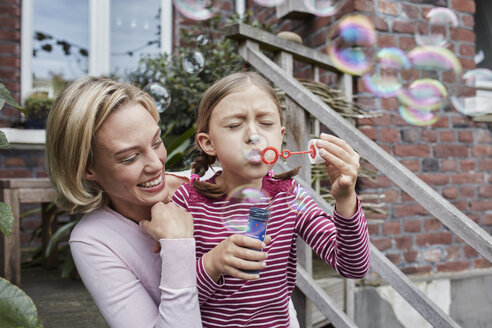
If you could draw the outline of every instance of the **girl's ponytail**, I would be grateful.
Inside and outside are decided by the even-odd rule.
[[[214,199],[219,198],[225,194],[225,189],[215,184],[210,183],[202,181],[198,179],[194,179],[192,183],[194,188],[201,194],[206,197]],[[194,161],[191,165],[192,173],[202,177],[205,173],[216,160],[215,156],[211,156],[202,151],[200,151],[199,155],[195,157]]]

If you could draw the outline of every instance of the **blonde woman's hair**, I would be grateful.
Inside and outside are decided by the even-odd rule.
[[[87,168],[93,164],[93,157],[94,137],[96,132],[110,114],[127,104],[140,104],[151,114],[155,121],[159,122],[159,114],[151,97],[135,86],[129,84],[117,82],[107,78],[86,77],[75,81],[68,85],[58,97],[52,107],[48,116],[46,127],[46,155],[49,177],[57,193],[57,205],[72,213],[86,213],[109,203],[109,197],[97,182],[86,180],[84,176]]]
[[[196,119],[197,129],[195,139],[195,146],[199,153],[195,158],[191,167],[193,173],[203,176],[208,169],[216,161],[216,157],[206,154],[199,145],[197,139],[198,133],[208,133],[210,120],[213,110],[223,98],[233,93],[241,91],[252,85],[256,86],[262,90],[271,98],[278,110],[280,117],[281,124],[283,127],[283,117],[281,107],[277,96],[273,88],[268,81],[259,74],[255,72],[244,71],[231,74],[215,82],[210,88],[206,90],[200,102]],[[218,198],[224,195],[225,191],[223,187],[219,185],[205,182],[194,179],[193,184],[194,188],[201,194],[210,198]],[[299,168],[274,176],[279,179],[286,179],[290,178],[298,173]]]

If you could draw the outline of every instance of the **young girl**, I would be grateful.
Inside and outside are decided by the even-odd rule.
[[[323,212],[292,178],[292,172],[276,176],[270,171],[272,165],[263,164],[259,155],[262,149],[268,146],[281,147],[284,131],[279,103],[269,83],[256,73],[242,72],[230,75],[220,80],[205,92],[198,109],[196,144],[201,153],[192,165],[195,174],[190,182],[181,186],[173,196],[173,201],[190,212],[194,220],[194,235],[196,242],[198,287],[203,327],[289,327],[289,299],[295,286],[296,276],[296,240],[298,236],[304,239],[325,262],[330,263],[343,277],[359,279],[365,276],[369,268],[369,240],[365,218],[354,189],[359,167],[359,156],[349,145],[339,138],[322,134],[317,143],[332,184],[331,192],[336,201],[333,217]],[[268,255],[259,274],[252,272],[251,259],[256,250],[244,248],[234,248],[226,249],[215,246],[233,233],[224,217],[247,217],[251,206],[268,209],[269,213],[267,234],[273,239],[264,250]],[[264,197],[239,203],[233,195],[237,189],[246,188],[261,191]],[[207,181],[200,181],[198,177],[202,175],[217,158],[223,168]],[[214,252],[219,252],[228,261],[214,261]]]

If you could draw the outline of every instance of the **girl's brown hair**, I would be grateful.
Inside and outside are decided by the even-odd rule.
[[[279,112],[281,125],[283,125],[283,117],[281,109],[276,93],[268,81],[256,72],[239,72],[227,76],[214,83],[210,88],[206,90],[200,102],[196,118],[197,126],[196,136],[200,133],[209,133],[209,124],[212,113],[214,109],[222,99],[231,94],[245,89],[249,86],[254,85],[264,91],[272,100],[275,104]],[[195,138],[195,147],[199,152],[191,166],[193,173],[203,176],[208,169],[215,163],[217,157],[206,154],[200,147],[196,137]],[[201,194],[210,198],[218,198],[224,195],[225,191],[223,187],[219,185],[202,181],[195,179],[193,183],[194,188]],[[283,180],[291,178],[298,173],[299,168],[274,176],[274,178]]]

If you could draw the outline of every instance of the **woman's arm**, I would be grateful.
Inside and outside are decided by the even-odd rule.
[[[138,327],[202,327],[197,295],[195,271],[195,245],[193,239],[182,239],[180,240],[161,240],[162,273],[159,286],[160,292],[160,303],[156,304],[142,282],[128,266],[108,247],[104,245],[89,244],[82,242],[72,241],[70,245],[73,257],[80,275],[84,283],[105,319],[111,327],[125,328]]]

